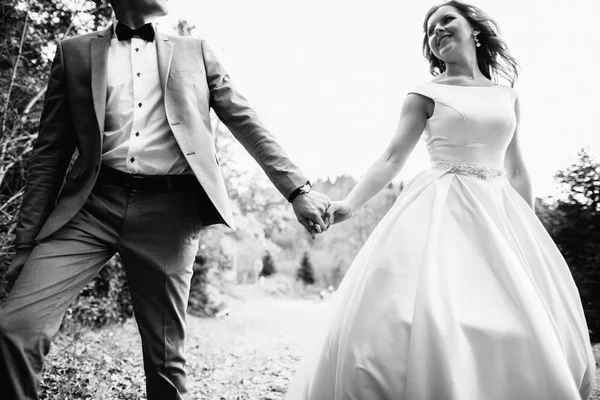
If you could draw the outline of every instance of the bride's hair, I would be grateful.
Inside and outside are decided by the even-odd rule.
[[[499,27],[493,19],[477,7],[455,0],[450,0],[431,8],[426,15],[423,25],[424,32],[423,47],[423,53],[430,65],[430,71],[435,77],[446,70],[445,63],[437,58],[432,52],[428,44],[427,24],[429,19],[433,13],[443,6],[452,6],[469,22],[473,29],[480,32],[477,38],[482,46],[476,48],[477,59],[479,68],[484,75],[489,79],[497,83],[497,77],[500,76],[510,82],[513,87],[518,77],[518,62],[509,52],[505,41],[501,38]]]

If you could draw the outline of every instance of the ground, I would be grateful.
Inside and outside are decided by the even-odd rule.
[[[207,319],[188,316],[187,360],[189,399],[230,400],[273,400],[284,399],[289,380],[299,360],[304,340],[311,330],[311,321],[325,309],[328,300],[320,300],[317,295],[309,298],[292,298],[276,293],[271,293],[258,285],[237,287],[227,300],[229,314],[219,318]],[[129,400],[145,398],[141,346],[135,323],[132,319],[122,326],[115,326],[98,331],[72,332],[60,335],[52,346],[42,383],[42,399],[57,399]]]
[[[259,285],[237,287],[229,299],[229,315],[220,318],[204,319],[188,316],[188,343],[187,347],[189,383],[188,399],[229,400],[275,400],[284,399],[289,380],[299,360],[303,344],[312,332],[312,326],[325,309],[329,301],[316,298],[295,298],[269,293]],[[132,320],[123,325],[97,331],[73,332],[58,337],[52,349],[42,381],[42,399],[136,400],[145,398],[143,370],[141,362],[141,349],[136,326]],[[596,389],[593,400],[600,400],[600,390]]]

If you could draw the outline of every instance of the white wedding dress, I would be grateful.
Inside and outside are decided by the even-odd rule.
[[[427,122],[423,137],[431,158],[431,168],[418,175],[409,183],[358,254],[334,297],[326,325],[303,359],[288,391],[287,400],[579,400],[589,398],[594,381],[595,365],[579,294],[565,260],[536,216],[504,176],[503,161],[516,124],[514,109],[516,90],[505,86],[476,87],[447,85],[428,82],[413,91],[435,101],[435,112]]]

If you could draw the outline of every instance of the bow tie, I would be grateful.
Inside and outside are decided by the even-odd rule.
[[[149,42],[154,42],[155,31],[151,23],[146,24],[137,29],[133,29],[128,26],[124,24],[119,22],[116,27],[116,35],[119,41],[128,40],[135,36]]]

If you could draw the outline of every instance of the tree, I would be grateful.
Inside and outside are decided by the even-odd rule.
[[[263,257],[262,262],[262,269],[259,275],[262,276],[267,277],[276,273],[277,271],[273,258],[270,252],[266,251]]]
[[[231,256],[225,252],[223,248],[217,245],[208,246],[202,245],[195,259],[188,302],[188,312],[194,315],[202,317],[213,317],[222,310],[226,306],[223,300],[219,289],[211,283],[219,280],[218,275],[229,268],[231,263]]]
[[[576,162],[562,171],[558,171],[555,177],[562,187],[563,192],[567,194],[567,198],[561,202],[564,204],[573,205],[577,206],[582,210],[595,214],[600,213],[600,164],[589,154],[589,150],[585,149],[580,149]]]
[[[538,215],[568,263],[576,284],[579,290],[592,340],[594,342],[600,341],[600,163],[593,159],[587,150],[583,149],[578,154],[577,160],[570,166],[555,175],[557,181],[562,187],[563,196],[552,204],[538,203]]]
[[[304,252],[300,267],[297,271],[297,279],[302,281],[306,285],[311,285],[315,283],[314,272],[312,264],[310,260],[308,252]]]

